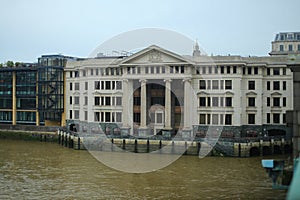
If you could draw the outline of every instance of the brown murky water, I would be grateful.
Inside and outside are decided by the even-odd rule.
[[[62,147],[57,144],[36,142],[4,140],[0,140],[0,199],[284,199],[287,192],[280,190],[271,190],[271,182],[260,163],[262,157],[250,158],[233,158],[207,157],[203,159],[193,156],[183,156],[171,165],[159,171],[143,174],[134,174],[119,172],[106,167],[91,156],[88,151],[78,151]]]

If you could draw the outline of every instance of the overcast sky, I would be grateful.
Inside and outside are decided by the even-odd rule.
[[[28,62],[35,62],[40,55],[45,54],[61,53],[65,55],[86,57],[99,45],[114,36],[132,30],[144,28],[156,28],[172,30],[188,37],[193,40],[198,39],[199,45],[209,54],[236,54],[244,56],[253,55],[259,56],[268,55],[271,47],[271,43],[277,32],[300,31],[300,0],[208,0],[204,1],[200,0],[119,0],[19,0],[0,0],[0,63],[8,60]]]

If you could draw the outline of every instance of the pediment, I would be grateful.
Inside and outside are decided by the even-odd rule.
[[[271,96],[281,96],[282,94],[278,92],[275,92],[271,93]]]
[[[204,91],[201,91],[196,94],[198,95],[208,95],[210,94]]]
[[[132,65],[142,65],[161,64],[190,64],[190,61],[186,60],[185,58],[179,55],[162,48],[154,45],[151,46],[136,53],[130,56],[123,60],[120,64],[121,66]]]
[[[256,96],[258,94],[252,91],[245,94],[248,96]]]

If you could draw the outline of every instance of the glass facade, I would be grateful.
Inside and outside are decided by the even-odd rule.
[[[16,74],[16,105],[17,109],[34,110],[36,109],[36,70],[28,70],[24,71],[18,71]]]
[[[13,80],[12,71],[3,69],[0,72],[0,109],[4,109],[1,111],[0,112],[0,122],[3,123],[11,123],[12,121],[12,110],[11,112],[12,106],[12,101],[13,95],[12,97],[13,89]]]

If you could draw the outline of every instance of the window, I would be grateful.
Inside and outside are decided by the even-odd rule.
[[[212,89],[219,89],[219,81],[217,80],[213,80],[212,83]]]
[[[255,124],[255,114],[248,114],[248,124]]]
[[[111,98],[109,97],[105,97],[105,104],[106,106],[111,105]]]
[[[117,106],[121,106],[122,104],[122,97],[116,97],[116,104]]]
[[[94,115],[94,121],[100,121],[100,113],[99,112],[95,112]]]
[[[280,123],[280,114],[274,113],[273,116],[273,123]]]
[[[88,90],[88,82],[85,82],[85,90]]]
[[[79,90],[79,83],[75,83],[75,90]]]
[[[231,90],[232,88],[232,80],[225,80],[225,89],[227,90]]]
[[[184,71],[185,67],[183,66],[181,66],[180,69],[180,73],[184,73]]]
[[[220,80],[220,89],[223,90],[224,88],[224,80]]]
[[[254,74],[256,74],[257,76],[258,72],[258,67],[254,67]]]
[[[248,100],[248,106],[250,107],[254,107],[255,105],[255,97],[249,97]]]
[[[216,65],[214,68],[214,73],[217,74],[218,74],[218,67]]]
[[[206,115],[204,114],[200,114],[199,120],[199,124],[206,124]]]
[[[111,81],[105,81],[105,88],[106,90],[110,90],[111,88]]]
[[[71,95],[69,101],[70,105],[72,105],[72,97]]]
[[[95,81],[95,90],[99,90],[100,88],[100,81]]]
[[[224,74],[224,66],[220,66],[220,73],[223,74]]]
[[[293,47],[291,44],[289,45],[288,46],[289,51],[293,51]]]
[[[133,97],[133,105],[136,105],[137,106],[141,105],[141,98],[139,97]]]
[[[76,79],[78,76],[79,78],[79,72],[77,71],[74,72],[75,74]]]
[[[70,73],[70,78],[74,77],[73,76],[73,72],[71,70],[70,72],[69,75]]]
[[[210,107],[211,105],[211,98],[209,97],[207,97],[207,106]]]
[[[228,66],[226,68],[226,73],[229,74],[230,74],[230,68],[232,67]]]
[[[279,46],[281,52],[284,51],[284,46],[282,45]]]
[[[298,44],[298,51],[300,51],[300,44]]]
[[[84,98],[84,105],[88,105],[88,97],[86,95]]]
[[[94,70],[92,69],[90,69],[90,75],[93,76],[94,72]]]
[[[219,114],[212,114],[212,124],[214,125],[218,125],[218,120],[219,122],[218,115]]]
[[[283,88],[281,89],[286,90],[286,81],[283,81]]]
[[[116,88],[117,90],[121,90],[122,88],[122,82],[121,81],[117,81],[116,84]]]
[[[226,97],[225,100],[226,107],[232,107],[232,97]]]
[[[79,96],[75,96],[74,99],[74,104],[79,105]]]
[[[225,114],[225,125],[232,125],[232,115],[230,114]]]
[[[247,68],[243,67],[243,75],[247,74],[246,73],[246,69]]]
[[[160,124],[163,123],[163,114],[161,113],[156,113],[156,123]]]
[[[209,65],[208,70],[209,74],[212,74],[212,67],[210,66]],[[300,51],[300,50],[299,49],[299,51]]]
[[[248,67],[247,70],[248,74],[251,75],[252,73],[252,67]]]
[[[218,107],[219,106],[218,103],[219,105],[219,101],[218,97],[212,97],[212,106],[214,107]]]
[[[223,107],[224,105],[224,97],[220,97],[220,107]]]
[[[83,77],[87,76],[86,75],[86,70],[83,70],[82,73]]]
[[[286,114],[283,114],[283,123],[286,123]]]
[[[211,124],[211,115],[209,114],[207,114],[207,124]]]
[[[73,118],[72,114],[72,110],[69,110],[69,118],[72,119]]]
[[[111,119],[111,113],[109,112],[105,112],[105,122],[109,122],[111,121],[110,117]]]
[[[84,120],[86,120],[87,122],[88,118],[88,112],[86,111],[84,111]]]
[[[160,67],[158,65],[156,68],[156,73],[159,74],[160,72]]]
[[[285,75],[286,75],[286,68],[282,68],[282,74]]]
[[[274,81],[273,84],[273,90],[280,90],[280,82],[278,81]]]
[[[206,98],[204,97],[200,97],[199,100],[199,106],[201,107],[205,107],[206,105]]]
[[[162,72],[164,75],[165,71],[165,66],[162,66]],[[140,69],[140,68],[139,67],[139,69]]]
[[[140,113],[134,113],[133,116],[133,121],[137,123],[140,123],[141,119],[140,118]]]
[[[267,81],[267,90],[270,90],[270,81]]]
[[[280,98],[278,97],[274,97],[273,100],[273,106],[275,107],[279,107],[280,105]]]
[[[267,113],[267,123],[270,123],[270,113]]]
[[[200,80],[199,83],[199,89],[206,89],[206,84],[205,80]]]
[[[70,89],[71,92],[73,90],[73,86],[71,82],[69,85]]]
[[[94,100],[94,105],[100,105],[100,97],[95,97]]]
[[[273,75],[280,75],[280,68],[273,68]]]
[[[120,112],[116,112],[116,122],[122,122],[122,113]]]
[[[270,97],[267,97],[267,105],[269,108],[270,104]]]
[[[283,105],[281,106],[286,107],[286,97],[283,97],[283,104],[282,102]]]
[[[267,68],[267,75],[270,75],[270,68]]]
[[[236,74],[237,72],[237,66],[233,66],[233,74]]]
[[[211,80],[207,80],[207,89],[211,89]]]
[[[206,74],[206,67],[204,65],[202,68],[202,74]]]
[[[75,110],[74,113],[74,119],[79,119],[79,110]]]
[[[255,90],[255,81],[248,81],[248,90]]]

